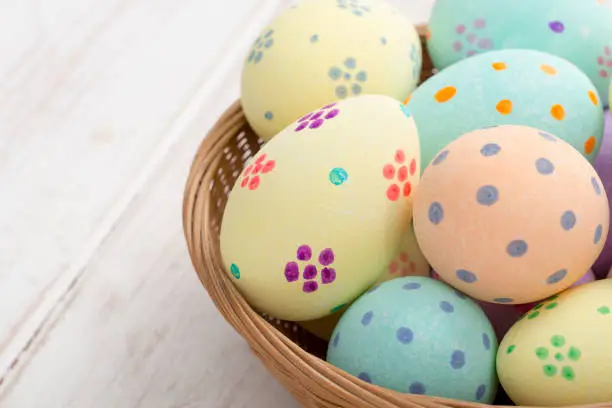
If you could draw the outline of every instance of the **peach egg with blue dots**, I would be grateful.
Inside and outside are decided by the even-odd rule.
[[[340,319],[332,335],[327,354],[327,362],[366,382],[401,392],[450,398],[474,402],[491,403],[495,397],[498,386],[495,365],[497,342],[492,326],[481,309],[475,302],[446,284],[427,277],[401,277],[377,285],[353,303]]]
[[[549,53],[565,59],[574,64],[590,78],[604,104],[608,104],[608,84],[612,75],[612,52],[609,42],[612,38],[612,2],[608,0],[545,0],[522,2],[514,0],[463,0],[459,2],[455,0],[436,0],[428,25],[430,34],[427,44],[430,56],[436,68],[443,69],[461,60],[494,50],[509,49],[530,49]]]
[[[612,281],[604,279],[573,288],[552,297],[538,304],[510,329],[500,344],[497,357],[497,370],[501,384],[509,396],[516,404],[534,406],[575,406],[583,404],[608,403],[612,400],[612,388],[609,381],[612,376],[612,350],[609,344],[612,334]]]
[[[247,120],[257,135],[267,141],[295,120],[307,113],[332,102],[363,94],[381,94],[402,101],[415,89],[420,77],[422,62],[422,51],[418,33],[408,18],[383,0],[304,0],[284,11],[264,29],[247,54],[242,71],[241,88],[241,104]]]
[[[227,270],[236,286],[255,309],[282,320],[303,321],[321,318],[337,311],[371,287],[397,255],[412,218],[412,196],[420,177],[419,140],[414,120],[404,105],[391,97],[380,95],[362,95],[324,106],[300,118],[267,143],[246,165],[229,195],[222,221],[220,239],[222,256]]]
[[[489,52],[460,61],[443,70],[426,81],[412,94],[407,104],[415,119],[421,139],[422,159],[423,168],[429,164],[436,153],[447,144],[466,132],[493,125],[521,125],[530,126],[553,134],[569,143],[590,161],[594,160],[600,148],[604,126],[603,108],[595,88],[589,78],[571,63],[558,57],[537,51],[525,50],[503,50]]]
[[[507,125],[473,131],[448,144],[434,159],[424,172],[414,202],[414,225],[419,246],[434,270],[448,283],[476,299],[500,304],[521,304],[536,301],[568,288],[585,274],[601,252],[608,233],[609,217],[608,199],[596,172],[583,156],[566,142],[549,133],[526,126]]]

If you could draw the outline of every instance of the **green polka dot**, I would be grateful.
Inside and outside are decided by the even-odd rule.
[[[597,309],[597,310],[599,314],[605,315],[610,314],[611,311],[609,307],[607,306],[603,306]]]
[[[547,299],[547,301],[557,300],[556,299],[560,296],[557,294],[555,295],[554,295]]]
[[[235,264],[231,264],[230,269],[231,274],[233,275],[235,279],[240,279],[240,271],[237,265]]]
[[[543,307],[544,305],[544,303],[540,303],[533,308],[535,310],[537,310]]]
[[[569,350],[567,355],[570,360],[577,361],[580,359],[581,355],[581,351],[577,348],[572,346]]]
[[[563,361],[564,359],[564,357],[562,353],[556,353],[555,355],[555,359],[558,361]]]
[[[553,335],[550,340],[551,345],[558,348],[563,347],[565,344],[565,340],[564,336],[560,335]]]
[[[334,313],[340,310],[346,306],[346,304],[342,304],[338,305],[331,309],[330,313]]]
[[[548,377],[552,377],[556,375],[558,370],[556,366],[552,365],[548,364],[550,365],[544,365],[543,367],[543,371],[544,375]]]
[[[572,367],[568,366],[564,366],[563,368],[562,366],[562,371],[561,373],[563,377],[564,378],[569,381],[573,381],[575,378],[575,373]]]
[[[540,314],[540,312],[539,311],[535,311],[533,312],[528,315],[528,319],[530,320],[535,318],[539,316]]]
[[[510,345],[507,349],[506,353],[509,354],[510,354],[515,350],[516,346],[514,345]]]
[[[546,305],[545,309],[549,310],[553,309],[558,306],[558,303],[556,302],[552,302],[554,303],[551,303],[547,305]]]
[[[330,171],[329,175],[329,179],[331,183],[337,186],[338,186],[344,183],[348,178],[348,173],[342,168],[335,168]]]
[[[543,347],[538,347],[535,352],[536,355],[539,359],[544,360],[548,358],[549,354],[549,352],[547,348]]]

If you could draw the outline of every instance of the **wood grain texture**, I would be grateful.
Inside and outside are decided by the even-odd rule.
[[[0,359],[0,408],[98,407],[296,407],[292,398],[268,375],[243,342],[220,317],[196,278],[186,251],[181,228],[181,201],[186,174],[197,145],[215,120],[238,95],[239,68],[248,46],[269,20],[291,2],[287,0],[55,0],[51,2],[0,0],[0,159],[0,311]],[[393,0],[418,23],[427,18],[432,0]]]

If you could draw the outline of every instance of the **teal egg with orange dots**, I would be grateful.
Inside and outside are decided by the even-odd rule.
[[[427,277],[411,276],[393,279],[376,286],[355,301],[342,316],[335,329],[328,347],[327,362],[366,382],[400,392],[457,399],[472,402],[491,403],[496,395],[498,384],[495,367],[495,357],[497,353],[497,340],[491,324],[482,310],[474,301],[446,284]]]
[[[612,39],[612,0],[543,0],[522,2],[514,0],[437,0],[433,8],[429,22],[430,37],[427,44],[429,53],[436,68],[442,69],[463,59],[479,54],[502,49],[530,49],[546,52],[566,59],[574,64],[592,80],[604,105],[608,105],[608,85],[612,72],[612,50],[609,43]]]
[[[575,287],[552,297],[538,304],[510,329],[500,344],[497,359],[497,366],[500,382],[510,398],[518,405],[541,406],[575,406],[608,402],[612,400],[612,388],[609,381],[612,376],[612,350],[608,344],[612,336],[612,280],[601,280]]]
[[[521,125],[533,127],[553,134],[569,143],[592,163],[600,149],[604,125],[603,107],[595,87],[589,78],[574,65],[566,60],[550,54],[531,50],[500,50],[480,54],[453,64],[424,82],[411,96],[406,103],[416,122],[421,142],[421,163],[423,171],[440,150],[463,134],[477,129],[501,125]]]

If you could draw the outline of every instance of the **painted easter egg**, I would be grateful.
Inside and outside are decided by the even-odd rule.
[[[327,355],[327,362],[367,382],[401,392],[451,398],[468,401],[491,403],[495,397],[497,386],[495,371],[495,360],[497,340],[489,321],[475,302],[445,284],[426,277],[401,277],[380,284],[355,301],[341,318],[333,333]]]
[[[414,231],[414,227],[412,223],[403,238],[397,255],[384,270],[377,283],[381,283],[401,276],[430,276],[430,266],[419,248]]]
[[[436,68],[442,69],[456,62],[474,55],[502,49],[528,49],[542,51],[564,58],[577,66],[591,79],[604,103],[608,103],[608,83],[612,74],[612,56],[609,42],[612,38],[612,2],[608,0],[566,0],[562,1],[550,0],[542,0],[535,2],[519,2],[512,0],[500,0],[493,2],[486,0],[437,0],[432,10],[429,25],[430,35],[428,41],[428,51]]]
[[[492,303],[521,304],[540,300],[566,289],[584,275],[601,251],[608,233],[609,219],[608,198],[593,167],[569,144],[551,134],[530,127],[507,125],[473,131],[452,142],[440,152],[424,172],[414,200],[414,225],[419,246],[432,267],[445,281],[474,298]]]
[[[511,328],[500,344],[497,359],[497,368],[501,384],[512,400],[518,405],[541,406],[569,406],[612,401],[612,388],[609,384],[612,373],[612,350],[607,342],[612,336],[612,280],[601,280],[577,287],[561,293],[536,306],[533,310]]]
[[[609,197],[612,193],[612,117],[608,109],[605,114],[605,126],[603,139],[599,153],[594,163],[594,166],[600,177],[604,188]],[[602,252],[592,268],[596,276],[603,278],[607,274],[610,267],[612,267],[612,239],[608,239]]]
[[[412,193],[419,180],[419,140],[415,124],[404,105],[390,97],[379,95],[362,95],[327,106],[306,115],[285,129],[248,161],[229,196],[221,228],[221,252],[227,271],[248,302],[257,309],[279,319],[297,321],[318,319],[338,310],[364,292],[378,279],[382,271],[397,254],[402,239],[409,227],[412,215]]]
[[[536,51],[522,50],[503,50],[490,52],[464,60],[449,67],[427,80],[412,94],[407,105],[413,114],[421,137],[423,168],[430,162],[438,151],[464,133],[484,127],[509,124],[531,126],[554,134],[569,143],[583,154],[590,161],[594,160],[600,146],[603,130],[603,110],[596,89],[584,73],[567,61],[555,56]]]
[[[267,141],[291,123],[308,112],[335,101],[363,94],[381,94],[402,101],[415,89],[420,76],[422,57],[421,44],[416,29],[405,16],[383,0],[304,0],[295,6],[286,10],[264,29],[253,45],[245,61],[242,73],[241,102],[246,117],[252,127],[261,138]]]

